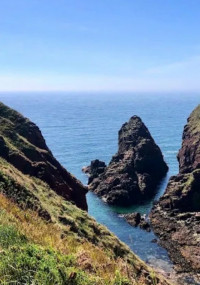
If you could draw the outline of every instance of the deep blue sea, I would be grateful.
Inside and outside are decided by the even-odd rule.
[[[169,166],[169,172],[159,188],[154,200],[159,198],[165,190],[167,182],[170,176],[176,174],[178,170],[178,165],[176,157],[178,151],[181,145],[182,132],[187,118],[191,112],[200,102],[200,94],[104,94],[95,94],[41,93],[18,93],[6,94],[0,93],[0,101],[14,108],[29,118],[39,126],[44,136],[49,147],[55,156],[65,167],[85,184],[87,183],[87,177],[82,173],[81,168],[89,164],[91,160],[98,158],[108,163],[117,150],[118,131],[123,123],[129,120],[131,116],[136,115],[140,116],[150,131],[156,142],[160,147]],[[123,209],[111,207],[105,204],[97,197],[92,193],[88,193],[87,197],[89,208],[89,214],[93,216],[99,222],[105,225],[141,257],[145,261],[164,269],[166,271],[170,270],[172,266],[166,251],[157,244],[151,242],[155,237],[153,233],[148,233],[139,229],[135,229],[125,222],[118,214],[135,210],[144,213],[148,213],[152,205],[152,201],[143,205]]]

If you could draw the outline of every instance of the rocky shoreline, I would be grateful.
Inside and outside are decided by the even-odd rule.
[[[182,146],[178,154],[179,168],[179,174],[170,178],[167,188],[163,196],[154,206],[150,216],[151,220],[151,224],[155,233],[159,236],[161,245],[167,249],[173,262],[174,262],[176,271],[182,273],[190,272],[200,283],[200,104],[192,113],[188,119],[187,124],[184,129]]]
[[[133,227],[139,227],[147,231],[153,231],[160,238],[151,242],[157,242],[169,252],[170,257],[174,264],[174,271],[172,279],[179,284],[200,284],[200,104],[191,114],[184,129],[182,146],[177,156],[179,163],[179,172],[176,176],[172,176],[169,181],[165,192],[158,202],[155,202],[149,217],[141,216],[138,212],[120,215]],[[89,190],[93,191],[105,201],[110,204],[126,206],[131,201],[132,204],[139,203],[149,197],[153,193],[153,189],[160,178],[166,173],[167,169],[160,150],[153,140],[150,134],[140,118],[133,116],[128,123],[124,124],[119,132],[119,148],[117,153],[112,159],[108,166],[103,162],[98,160],[92,161],[90,166],[82,170],[89,176]],[[159,164],[162,169],[156,178],[143,167],[146,162],[148,152],[149,165],[155,169],[153,158],[155,154],[159,157],[156,171],[159,171]],[[152,146],[154,149],[151,154]]]

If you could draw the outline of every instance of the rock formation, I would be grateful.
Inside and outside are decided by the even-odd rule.
[[[54,157],[48,148],[42,135],[39,129],[36,125],[20,114],[1,103],[0,104],[0,156],[10,163],[23,173],[36,177],[46,182],[56,193],[73,202],[79,207],[85,210],[87,210],[86,194],[87,190],[83,185],[64,168],[60,164]]]
[[[151,222],[154,230],[160,237],[161,244],[167,248],[173,261],[175,262],[179,271],[188,272],[200,273],[200,104],[192,113],[188,119],[187,125],[184,127],[182,146],[178,154],[179,168],[179,174],[175,176],[171,177],[164,195],[153,208],[151,215]]]
[[[105,167],[103,173],[101,173],[96,177],[98,166],[95,170],[95,178],[93,175],[89,182],[89,189],[93,191],[105,201],[110,204],[121,205],[125,205],[137,203],[139,201],[152,196],[155,191],[156,187],[162,178],[167,173],[168,168],[165,162],[164,162],[162,154],[158,146],[157,146],[148,130],[140,118],[134,115],[129,121],[122,126],[119,132],[118,145],[119,146],[118,151],[113,157],[107,167]],[[92,164],[90,168],[92,168]],[[101,170],[102,172],[102,165]]]
[[[140,228],[149,232],[151,231],[151,228],[149,223],[148,218],[145,214],[143,215],[142,215],[138,212],[135,212],[126,214],[119,215],[124,218],[125,218],[125,219],[130,225],[134,227],[138,227],[139,226]]]
[[[103,173],[106,167],[106,166],[105,162],[101,161],[97,159],[92,161],[90,166],[84,167],[83,166],[82,171],[88,175],[88,184],[89,184],[96,178],[101,174]]]

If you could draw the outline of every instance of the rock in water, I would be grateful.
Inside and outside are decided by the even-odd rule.
[[[101,174],[103,173],[106,167],[106,166],[105,162],[101,161],[97,159],[92,161],[90,166],[84,167],[82,169],[83,172],[87,174],[89,178],[88,179],[88,184],[89,184],[96,178]]]
[[[0,156],[10,163],[23,173],[39,178],[47,183],[56,193],[73,202],[79,207],[85,210],[87,210],[86,194],[87,190],[81,183],[64,168],[60,164],[54,157],[48,148],[44,139],[38,127],[22,115],[1,103],[0,104]]]
[[[182,146],[178,154],[179,168],[179,174],[175,176],[171,177],[164,195],[154,207],[151,214],[151,222],[154,230],[159,236],[161,240],[161,244],[167,248],[173,261],[175,262],[179,271],[199,273],[200,271],[200,104],[192,113],[188,119],[187,125],[184,127]]]
[[[147,216],[145,215],[141,216],[141,214],[137,212],[133,212],[135,213],[131,213],[119,215],[124,218],[125,218],[125,219],[131,226],[135,227],[139,226],[140,228],[149,232],[151,231],[150,225],[147,219]]]
[[[142,217],[141,219],[141,214],[139,212],[135,212],[133,213],[124,214],[120,215],[120,216],[125,218],[128,223],[134,227],[136,227],[140,224]]]
[[[98,175],[98,177],[93,179],[89,185],[89,189],[93,191],[105,201],[110,204],[119,205],[130,205],[138,202],[153,195],[157,186],[161,179],[166,173],[168,169],[159,147],[155,143],[150,133],[140,118],[134,115],[129,121],[123,125],[119,132],[118,145],[119,146],[118,151],[113,157],[111,161],[102,174]]]

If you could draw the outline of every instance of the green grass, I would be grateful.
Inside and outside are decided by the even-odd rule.
[[[46,248],[30,242],[24,235],[20,234],[14,226],[8,225],[0,225],[0,232],[0,284],[24,284],[28,285],[30,284],[53,285],[57,284],[62,285],[90,285],[101,284],[105,281],[105,284],[122,285],[130,285],[130,281],[126,278],[121,276],[121,272],[117,271],[112,281],[101,280],[99,276],[96,277],[89,274],[78,268],[77,259],[74,254],[62,254],[50,248]]]
[[[188,128],[189,128],[191,134],[194,135],[199,133],[200,131],[200,105],[198,105],[191,114],[190,117],[188,124]]]
[[[50,285],[56,284],[60,285],[64,284],[73,285],[142,285],[149,284],[146,280],[157,280],[158,276],[154,273],[152,278],[152,270],[149,268],[111,234],[104,227],[100,226],[100,237],[105,231],[104,242],[101,246],[97,245],[85,238],[81,238],[74,234],[70,230],[70,226],[62,226],[59,224],[46,221],[37,215],[37,213],[31,210],[20,209],[16,204],[7,199],[4,195],[0,194],[0,284],[33,284]],[[126,250],[127,256],[120,257],[114,250],[116,244],[120,244],[122,252]],[[82,224],[87,220],[87,214],[80,210],[82,214]],[[75,206],[71,205],[76,213]],[[108,246],[109,242],[113,245]],[[163,282],[159,284],[168,284]]]
[[[134,257],[129,258],[130,253],[129,249],[104,227],[99,224],[85,212],[56,194],[47,184],[40,180],[23,174],[4,160],[0,158],[0,192],[2,193],[19,205],[23,209],[29,209],[36,210],[40,216],[45,217],[60,226],[67,235],[71,235],[78,239],[86,239],[94,244],[105,248],[110,254],[122,257],[126,256],[127,260],[132,259]]]

